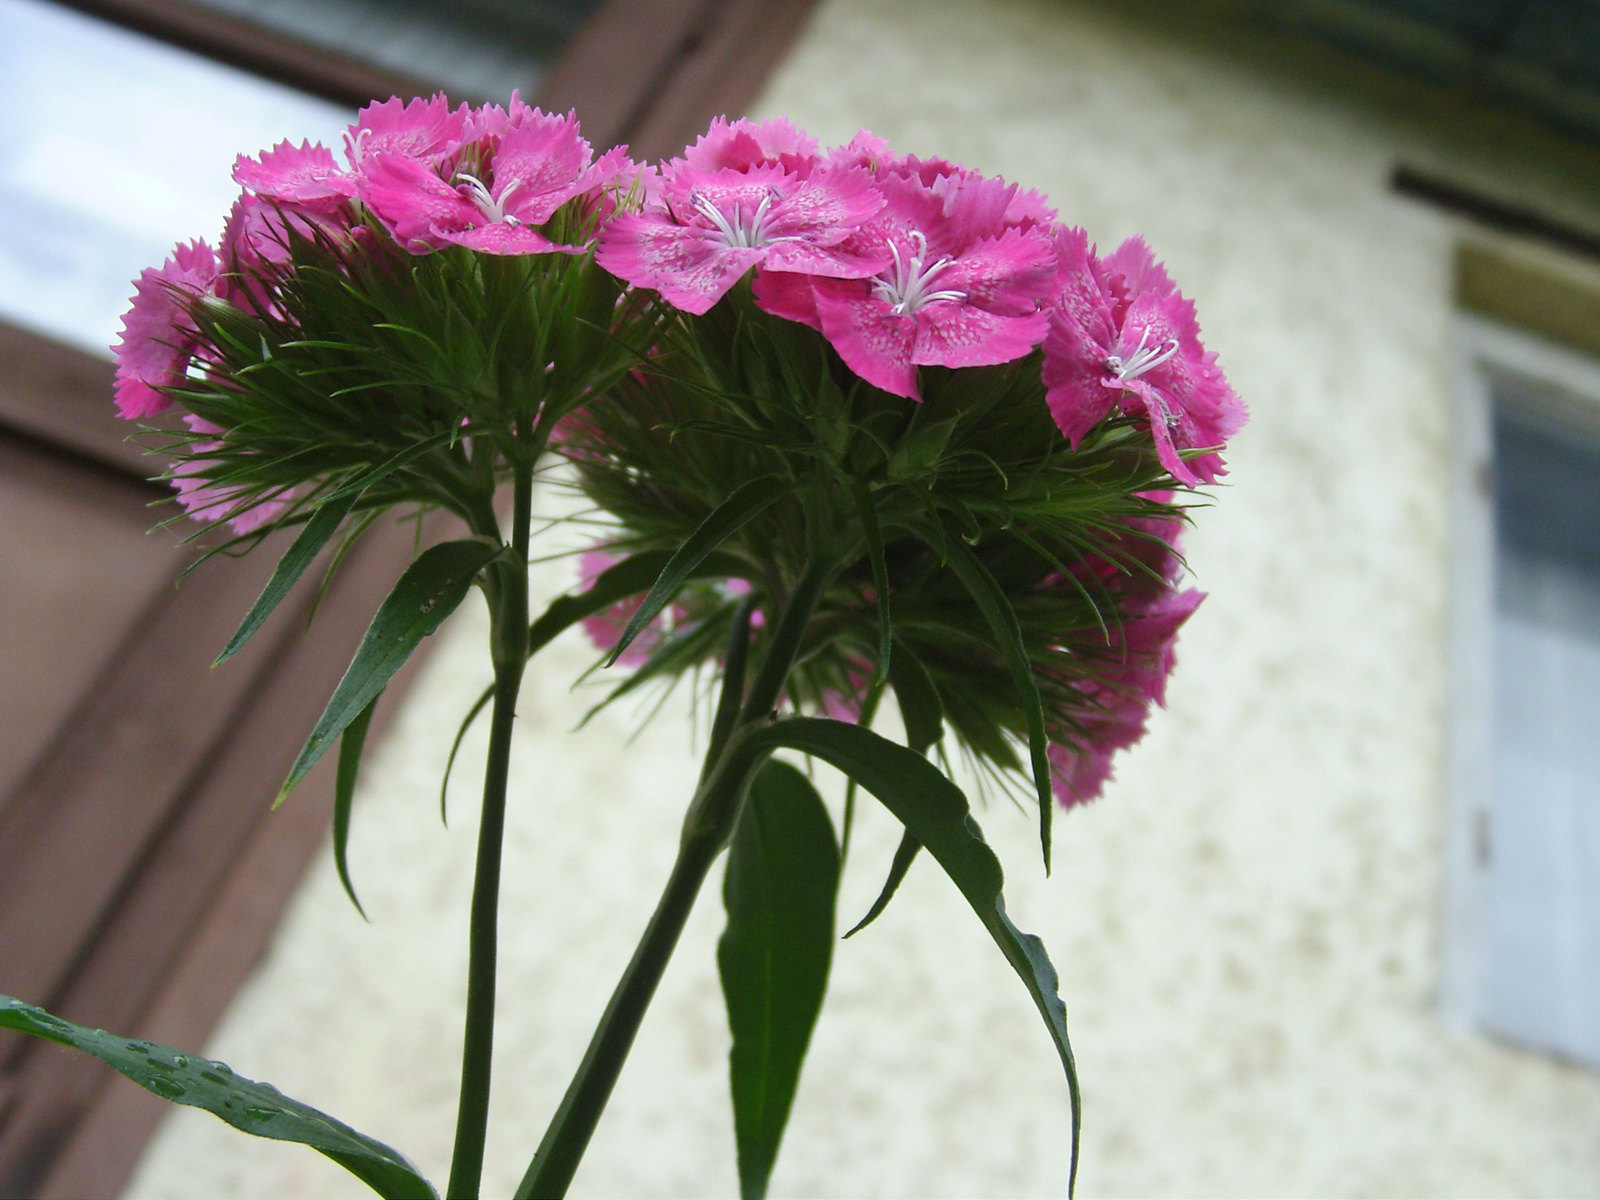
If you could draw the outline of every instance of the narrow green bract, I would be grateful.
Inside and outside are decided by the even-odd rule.
[[[279,793],[278,804],[298,785],[330,745],[385,687],[423,638],[433,633],[465,597],[479,571],[502,552],[501,548],[483,539],[467,539],[437,544],[418,557],[402,576],[378,610],[354,658],[299,755]]]

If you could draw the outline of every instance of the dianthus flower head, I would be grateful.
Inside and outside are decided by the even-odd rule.
[[[1091,678],[1074,680],[1068,687],[1067,722],[1056,729],[1048,752],[1054,792],[1065,807],[1097,798],[1109,778],[1114,754],[1137,743],[1144,735],[1150,706],[1165,703],[1165,685],[1175,663],[1175,641],[1180,628],[1205,597],[1194,588],[1180,592],[1169,589],[1154,599],[1132,606],[1110,634],[1109,661]]]
[[[1193,304],[1179,293],[1142,238],[1133,237],[1101,261],[1080,229],[1059,232],[1057,290],[1045,346],[1044,376],[1051,413],[1075,447],[1087,431],[1115,410],[1146,419],[1162,464],[1178,481],[1191,485],[1213,481],[1225,471],[1218,451],[1243,424],[1248,414],[1201,342]],[[1186,459],[1182,451],[1205,450]]]
[[[120,415],[126,419],[148,418],[167,410],[172,400],[159,389],[181,384],[198,336],[189,313],[189,304],[197,297],[215,292],[220,268],[216,254],[203,240],[178,245],[161,268],[147,268],[139,274],[118,345],[114,349],[116,368],[114,392]]]
[[[291,502],[287,495],[271,496],[240,507],[251,496],[247,490],[219,485],[209,480],[217,464],[204,456],[222,449],[223,442],[214,440],[193,440],[187,445],[185,457],[174,466],[170,477],[178,503],[191,518],[208,524],[226,520],[236,535],[245,535],[260,529],[288,510]],[[222,436],[222,428],[192,413],[185,413],[184,422],[193,434]]]
[[[490,105],[469,116],[462,141],[451,153],[422,158],[373,148],[362,155],[359,195],[410,252],[423,254],[449,243],[497,255],[582,251],[583,247],[554,242],[539,229],[567,202],[585,196],[598,199],[599,193],[633,169],[624,148],[613,149],[595,160],[589,143],[581,137],[575,113],[559,117],[525,105],[514,93],[509,111]]]
[[[771,313],[817,327],[857,375],[886,392],[919,399],[916,370],[919,365],[958,367],[1000,364],[1025,356],[1045,334],[1048,319],[1039,308],[1047,292],[1053,262],[1050,239],[1036,228],[1008,227],[990,210],[983,188],[959,189],[944,195],[911,176],[891,175],[878,182],[885,206],[851,242],[887,260],[884,268],[868,279],[834,279],[796,273],[765,272],[756,280],[756,302]]]
[[[642,212],[618,214],[601,230],[597,260],[609,271],[635,285],[654,289],[676,307],[696,315],[708,311],[738,280],[754,267],[833,278],[861,278],[877,272],[887,259],[881,248],[849,240],[885,203],[866,171],[849,167],[801,175],[774,164],[704,170],[680,162],[669,167],[653,199]]]

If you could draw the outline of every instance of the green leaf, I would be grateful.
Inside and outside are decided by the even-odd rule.
[[[318,507],[275,567],[274,572],[229,642],[213,662],[213,667],[225,662],[242,648],[282,601],[320,551],[335,533],[358,499],[358,491],[328,499]]]
[[[286,1097],[270,1085],[235,1075],[227,1065],[147,1042],[123,1038],[73,1024],[8,996],[0,996],[0,1026],[86,1051],[142,1087],[166,1100],[210,1111],[235,1128],[255,1136],[307,1145],[339,1163],[384,1197],[394,1200],[436,1200],[437,1194],[425,1178],[401,1154],[305,1104]]]
[[[439,434],[405,450],[333,491],[323,499],[275,568],[272,576],[227,645],[214,661],[213,666],[219,665],[236,654],[272,613],[339,527],[366,489],[383,478],[448,441],[451,435]]]
[[[730,1071],[741,1195],[747,1200],[764,1196],[792,1104],[809,1039],[822,1004],[831,958],[840,859],[834,831],[823,802],[804,775],[788,763],[768,761],[753,780],[731,844],[723,894],[729,922],[718,946],[718,961],[732,1036]]]
[[[465,597],[478,572],[501,553],[501,548],[485,540],[467,539],[442,543],[427,550],[410,565],[377,611],[353,660],[299,754],[274,804],[280,803],[299,784],[331,744],[379,694],[425,636],[432,634]]]
[[[943,738],[943,706],[936,686],[920,658],[900,643],[893,657],[889,678],[901,712],[909,746],[918,753],[925,754]]]
[[[963,541],[948,536],[936,525],[926,529],[935,536],[927,538],[943,556],[984,615],[1009,666],[1027,724],[1030,756],[1039,809],[1041,847],[1046,871],[1050,870],[1053,803],[1042,702],[1022,638],[1021,628],[1012,605],[993,576]]]
[[[729,536],[756,515],[791,490],[791,485],[776,475],[767,475],[745,483],[707,517],[681,547],[674,553],[629,623],[607,662],[613,664],[635,637],[648,625],[688,578],[697,566]]]
[[[342,735],[336,777],[333,822],[333,850],[337,872],[347,894],[365,920],[366,914],[353,888],[348,870],[346,855],[354,790],[363,747],[373,714],[382,695],[381,690],[345,729]]]
[[[462,722],[452,743],[441,783],[440,794],[440,804],[441,822],[447,824],[447,793],[448,785],[459,750],[469,729],[479,714],[489,705],[494,693],[494,686],[491,682],[480,695],[471,707]]]
[[[890,604],[890,586],[882,536],[875,507],[868,485],[864,481],[856,480],[852,489],[871,563],[876,601],[879,636],[878,662],[873,681],[880,684],[890,675],[892,657],[892,626]]]
[[[577,595],[559,597],[530,625],[529,658],[574,624],[621,601],[649,590],[673,557],[668,551],[650,550],[637,553],[617,563],[596,577],[588,589]],[[741,576],[745,569],[737,560],[726,554],[715,553],[705,556],[684,578]]]
[[[847,940],[861,931],[877,919],[887,907],[907,873],[921,848],[921,844],[908,829],[903,834],[892,861],[889,874],[878,896],[864,917],[843,936]]]
[[[1065,1007],[1058,995],[1058,977],[1039,938],[1019,931],[1006,913],[1002,891],[1003,875],[1000,863],[983,838],[962,791],[923,756],[856,725],[816,718],[789,718],[752,733],[752,747],[790,748],[829,762],[878,798],[930,852],[968,901],[1027,988],[1055,1044],[1067,1078],[1072,1108],[1071,1187],[1075,1184],[1080,1136],[1081,1102],[1076,1067],[1067,1032]]]
[[[916,477],[932,468],[942,457],[958,422],[961,418],[957,416],[917,427],[900,439],[892,454],[888,466],[889,480],[898,482]]]
[[[890,677],[902,715],[909,748],[925,756],[943,737],[943,708],[937,688],[922,661],[902,645],[894,656]],[[848,939],[876,920],[886,908],[906,876],[921,847],[914,835],[907,829],[896,850],[886,882],[868,912],[844,937]]]

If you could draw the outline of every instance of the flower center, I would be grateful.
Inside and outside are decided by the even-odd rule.
[[[517,179],[504,189],[498,200],[493,197],[489,189],[477,176],[464,172],[457,172],[455,178],[458,186],[465,186],[468,190],[468,195],[489,223],[502,223],[515,227],[523,225],[519,219],[505,212],[505,206],[519,187],[522,181]]]
[[[1141,333],[1140,339],[1134,350],[1125,358],[1117,354],[1108,355],[1105,360],[1105,368],[1123,381],[1135,379],[1167,361],[1176,354],[1179,348],[1178,338],[1169,338],[1158,346],[1152,347],[1147,344],[1150,334],[1148,326]]]
[[[871,280],[872,293],[889,305],[893,314],[900,316],[909,316],[931,303],[942,301],[962,302],[967,299],[966,293],[955,290],[937,290],[932,287],[934,280],[954,261],[948,256],[927,263],[928,250],[926,237],[918,231],[913,231],[910,236],[916,247],[916,253],[903,258],[897,245],[891,241],[890,248],[893,261],[890,270]]]
[[[731,249],[750,249],[780,241],[797,240],[792,237],[772,237],[767,228],[770,209],[780,195],[776,188],[771,188],[752,213],[747,216],[737,204],[731,217],[706,196],[696,191],[691,191],[690,198],[695,210],[712,223],[722,244]]]

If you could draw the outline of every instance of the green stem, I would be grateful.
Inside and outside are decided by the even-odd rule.
[[[492,613],[492,653],[495,675],[490,737],[470,920],[468,983],[461,1083],[454,1151],[446,1196],[451,1200],[474,1200],[479,1195],[488,1116],[495,1004],[498,902],[512,727],[526,658],[528,618],[527,560],[531,521],[532,462],[515,467],[511,559],[495,568],[498,576],[486,590]]]
[[[802,576],[771,639],[759,673],[741,707],[737,700],[742,666],[730,649],[729,672],[715,724],[727,734],[711,741],[700,786],[686,816],[679,854],[659,903],[601,1019],[583,1059],[515,1195],[518,1200],[558,1200],[565,1195],[613,1089],[653,995],[712,864],[731,835],[750,779],[765,754],[749,750],[740,734],[754,723],[764,722],[779,700],[808,623],[831,572],[814,561]],[[748,608],[742,608],[734,633],[734,644],[747,635]],[[738,710],[737,721],[726,721],[726,713]]]

